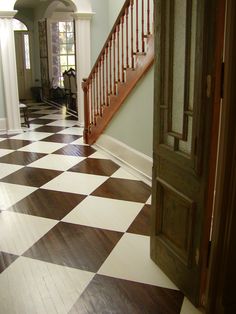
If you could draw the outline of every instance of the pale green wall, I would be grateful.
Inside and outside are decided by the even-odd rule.
[[[126,0],[108,0],[108,11],[109,9],[108,15],[109,13],[108,25],[109,29],[111,29],[121,9],[125,1]]]
[[[109,18],[108,13],[108,1],[110,0],[91,0],[92,7],[92,11],[96,14],[92,17],[91,24],[91,66],[93,66],[106,40],[110,30],[109,31],[108,20]]]
[[[91,61],[92,67],[95,62],[106,40],[115,21],[125,0],[91,0],[92,10],[95,14],[91,21]]]
[[[152,158],[153,119],[153,100],[154,78],[154,71],[152,67],[149,71],[134,89],[120,109],[114,117],[107,128],[104,132],[104,134],[108,135],[124,143],[138,151],[139,151]]]
[[[4,97],[3,81],[2,76],[2,66],[0,62],[0,118],[4,118],[5,116],[5,112]],[[1,60],[1,56],[0,58]]]

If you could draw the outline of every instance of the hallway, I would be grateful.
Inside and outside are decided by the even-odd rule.
[[[41,103],[29,104],[30,114],[30,129],[23,133],[10,136],[0,135],[0,314],[27,313],[127,313],[184,314],[199,313],[190,304],[176,287],[149,258],[149,243],[150,187],[138,179],[125,168],[118,165],[105,154],[92,147],[83,144],[82,129],[77,126],[77,121],[72,116],[66,115],[64,110]]]

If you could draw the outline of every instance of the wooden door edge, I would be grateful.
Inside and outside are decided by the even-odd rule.
[[[215,202],[215,213],[212,236],[212,251],[210,260],[209,279],[208,284],[206,314],[235,313],[236,308],[235,297],[233,293],[236,281],[236,272],[235,268],[236,256],[235,248],[236,244],[235,228],[236,220],[235,207],[236,209],[236,127],[235,123],[236,111],[235,102],[236,104],[236,90],[234,84],[236,80],[236,66],[235,62],[236,50],[236,43],[235,39],[236,33],[236,2],[233,0],[227,0],[226,24],[225,57],[225,73],[224,96],[222,108],[221,139],[220,143],[217,182],[217,192]]]
[[[201,262],[200,305],[205,307],[206,297],[206,292],[208,269],[208,263],[210,251],[210,243],[209,243],[211,227],[213,207],[215,184],[216,170],[217,156],[218,144],[219,128],[220,118],[221,96],[222,72],[223,53],[224,41],[224,31],[225,9],[225,4],[226,0],[218,0],[216,4],[214,2],[215,10],[210,10],[214,15],[209,19],[213,23],[212,27],[214,28],[213,34],[214,58],[213,70],[210,74],[212,79],[212,101],[213,105],[211,133],[210,153],[209,160],[209,172],[207,188],[207,196],[205,208],[206,208],[206,212],[204,220],[203,233],[203,237],[201,245]]]

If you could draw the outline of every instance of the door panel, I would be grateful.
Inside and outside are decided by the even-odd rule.
[[[151,240],[151,257],[189,298],[193,303],[197,304],[199,300],[200,270],[200,254],[202,230],[202,223],[204,215],[205,196],[208,174],[208,162],[211,120],[211,102],[206,106],[206,81],[207,73],[205,52],[207,31],[204,27],[207,8],[205,0],[157,0],[155,10],[155,86],[154,139],[153,193],[152,198],[153,222]]]
[[[18,81],[19,99],[31,99],[31,92],[30,88],[32,87],[32,71],[30,53],[30,33],[28,32],[19,31],[15,31],[15,41],[16,53],[17,75]]]

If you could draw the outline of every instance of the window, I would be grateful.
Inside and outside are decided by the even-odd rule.
[[[31,69],[30,58],[30,53],[29,40],[29,36],[28,34],[24,34],[24,43],[25,59],[25,68],[29,70]]]
[[[67,21],[65,22],[55,22],[51,24],[51,32],[52,54],[52,67],[53,85],[63,87],[63,72],[71,68],[75,68],[75,53],[74,30],[74,25],[72,21]]]

